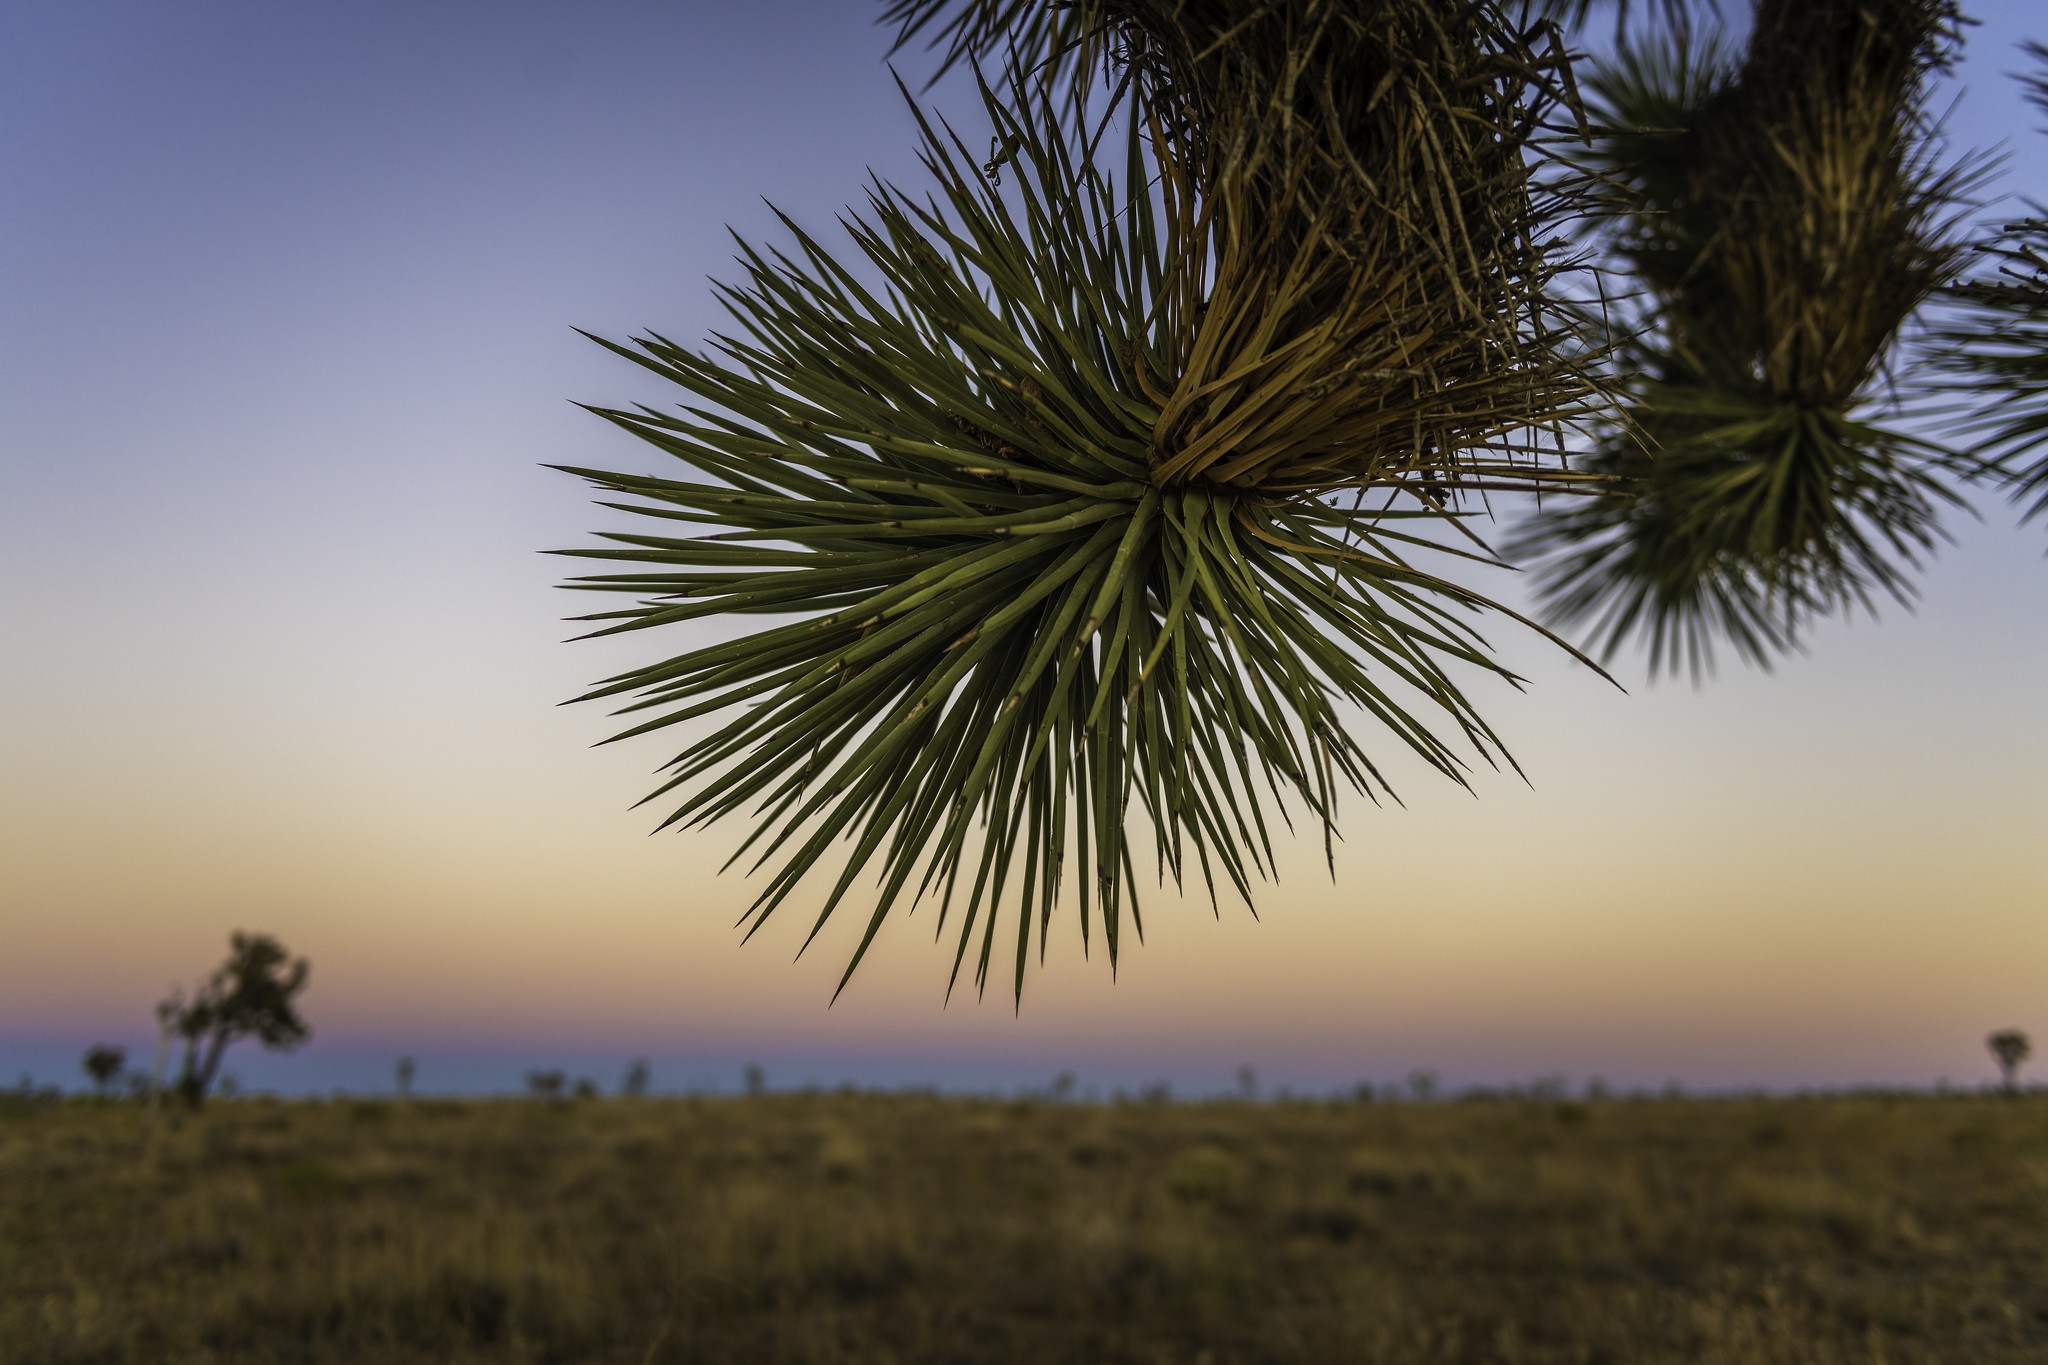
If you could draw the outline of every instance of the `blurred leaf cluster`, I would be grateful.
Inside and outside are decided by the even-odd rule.
[[[1992,268],[1953,287],[1948,294],[1961,305],[1959,317],[1942,332],[1948,348],[1942,359],[1955,381],[1953,391],[1970,417],[1970,426],[1999,461],[1997,469],[2029,518],[2048,512],[2048,209],[2032,204],[2030,216],[2006,224],[1994,239],[1979,247],[1980,261]],[[2048,114],[2048,47],[2036,41],[2026,47],[2038,70],[2026,79],[2029,101]]]
[[[1516,552],[1545,560],[1540,587],[1557,622],[1585,628],[1608,657],[1637,635],[1647,642],[1652,668],[1704,670],[1719,640],[1758,664],[1795,645],[1812,618],[1913,593],[1909,574],[1940,541],[1939,508],[1959,501],[1948,476],[1973,472],[1973,461],[1880,420],[1893,404],[1888,366],[1914,313],[1954,277],[1967,250],[1957,229],[1977,167],[1944,158],[1926,104],[1930,79],[1948,65],[1959,42],[1960,17],[1951,0],[1759,0],[1745,53],[1732,54],[1714,27],[1683,15],[1643,37],[1624,39],[1588,83],[1601,132],[1588,159],[1610,185],[1605,241],[1630,281],[1622,317],[1626,401],[1586,468],[1616,476],[1605,492],[1570,506],[1549,506],[1517,536]]]

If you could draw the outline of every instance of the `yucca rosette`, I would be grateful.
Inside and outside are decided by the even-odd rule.
[[[659,525],[564,553],[634,565],[567,585],[636,600],[585,618],[616,634],[713,616],[774,616],[776,624],[611,678],[590,693],[641,717],[620,740],[720,716],[668,765],[666,826],[753,820],[736,857],[771,871],[747,922],[757,929],[814,870],[830,869],[812,934],[871,877],[849,977],[893,909],[929,896],[983,988],[1002,944],[1020,995],[1035,931],[1040,955],[1070,867],[1084,943],[1099,933],[1114,963],[1145,878],[1223,883],[1247,899],[1274,870],[1274,824],[1293,800],[1330,841],[1341,790],[1384,793],[1359,721],[1453,779],[1502,752],[1458,677],[1510,678],[1476,630],[1487,599],[1416,564],[1421,553],[1486,562],[1458,525],[1480,493],[1584,482],[1542,451],[1586,401],[1582,343],[1547,312],[1546,200],[1522,152],[1541,91],[1499,53],[1471,48],[1473,123],[1456,133],[1492,172],[1420,226],[1366,220],[1359,194],[1315,193],[1305,170],[1259,190],[1140,106],[1116,134],[1116,173],[1055,98],[1020,72],[984,101],[1000,153],[987,173],[950,133],[919,116],[936,196],[922,202],[882,184],[848,225],[858,256],[844,264],[791,221],[788,251],[743,247],[746,282],[723,293],[738,328],[703,354],[654,335],[612,348],[693,395],[682,411],[593,409],[682,463],[682,478],[570,469]],[[1377,192],[1429,206],[1423,177],[1457,173],[1442,156],[1386,160],[1411,176]]]

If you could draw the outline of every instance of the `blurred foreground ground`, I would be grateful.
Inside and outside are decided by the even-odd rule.
[[[229,1102],[164,1118],[154,1143],[137,1105],[73,1101],[0,1110],[0,1365],[88,1362],[1225,1362],[2033,1362],[2048,1360],[2048,1095],[1789,1099],[1463,1100],[1445,1103],[1074,1104],[843,1094],[628,1101]]]

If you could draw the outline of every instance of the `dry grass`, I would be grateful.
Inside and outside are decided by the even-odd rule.
[[[846,1094],[671,1101],[227,1103],[167,1125],[151,1163],[142,1115],[131,1106],[77,1102],[0,1114],[0,1363],[140,1361],[1013,1362],[2030,1362],[2048,1358],[2048,1096],[1536,1102],[1065,1105]]]

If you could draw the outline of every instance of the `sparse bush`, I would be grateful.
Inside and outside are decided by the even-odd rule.
[[[2031,1041],[2024,1032],[2016,1029],[1996,1031],[1988,1037],[1987,1044],[2001,1071],[2003,1088],[2009,1093],[2016,1093],[2018,1068],[2031,1054]]]
[[[82,1060],[82,1068],[93,1082],[95,1092],[103,1098],[110,1094],[125,1065],[126,1056],[125,1049],[115,1045],[97,1044],[87,1050]]]
[[[1177,1198],[1190,1203],[1213,1203],[1223,1200],[1235,1191],[1241,1177],[1240,1166],[1236,1159],[1217,1146],[1206,1144],[1187,1149],[1176,1156],[1169,1167],[1165,1178],[1167,1187]]]
[[[819,1153],[819,1168],[829,1183],[848,1184],[858,1181],[868,1173],[870,1157],[867,1147],[852,1133],[842,1130],[835,1130],[826,1136]]]

